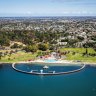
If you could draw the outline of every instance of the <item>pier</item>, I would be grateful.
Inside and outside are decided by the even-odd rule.
[[[19,72],[25,73],[26,74],[39,75],[57,75],[68,74],[78,72],[84,69],[85,68],[85,64],[82,64],[82,67],[78,69],[70,71],[62,72],[56,72],[55,70],[47,72],[48,73],[44,73],[42,69],[41,68],[40,72],[37,70],[33,71],[35,70],[32,70],[29,72],[18,69],[15,67],[16,63],[13,63],[12,66],[13,69]]]

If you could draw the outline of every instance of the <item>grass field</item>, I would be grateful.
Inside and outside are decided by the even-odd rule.
[[[75,60],[73,61],[78,60],[86,62],[90,62],[94,63],[92,62],[96,63],[96,56],[92,56],[88,55],[88,56],[83,56],[83,53],[87,51],[86,50],[85,48],[64,48],[60,49],[60,52],[65,52],[70,51],[68,54],[64,55],[66,57],[62,59],[67,60]],[[26,61],[36,59],[36,57],[38,54],[38,52],[34,53],[35,54],[31,53],[27,53],[23,51],[19,51],[19,52],[14,53],[10,55],[8,55],[1,57],[0,62],[4,62],[5,63],[6,62],[11,63],[15,62]],[[93,54],[95,53],[96,55],[96,51],[93,50],[95,49],[89,48],[88,48],[88,54],[90,53]],[[0,52],[6,52],[6,50],[0,50]],[[75,54],[72,53],[75,52]]]
[[[83,53],[87,51],[86,50],[85,48],[64,48],[60,49],[61,52],[70,51],[70,53],[68,54],[66,54],[66,58],[64,59],[69,60],[80,60],[86,62],[96,62],[96,56],[89,56],[91,55],[87,56],[83,56]],[[94,49],[90,48],[88,48],[88,54],[91,53],[89,54],[94,54],[95,53],[96,55],[96,51]],[[74,55],[71,53],[75,52],[75,54]]]
[[[32,59],[32,60],[36,58],[37,54],[38,53],[31,54],[33,53],[26,53],[22,51],[19,52],[11,54],[11,56],[7,55],[1,58],[0,62],[6,62],[10,63],[23,61],[27,61]]]

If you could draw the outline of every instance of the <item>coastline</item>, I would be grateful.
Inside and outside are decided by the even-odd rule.
[[[72,59],[71,61],[67,60],[62,60],[62,62],[57,61],[59,62],[43,62],[40,60],[41,61],[37,60],[39,61],[35,60],[37,61],[27,61],[13,62],[0,62],[0,66],[2,64],[11,64],[16,63],[20,64],[18,63],[23,64],[23,63],[30,64],[44,64],[48,65],[49,64],[53,65],[54,64],[55,65],[56,64],[60,65],[58,64],[63,65],[77,65],[81,64],[90,65],[96,65],[96,62],[81,62],[83,61],[79,62],[74,62]]]

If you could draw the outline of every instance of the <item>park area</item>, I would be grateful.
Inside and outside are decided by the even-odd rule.
[[[17,49],[11,50],[11,49],[9,50],[0,50],[0,62],[3,63],[11,63],[25,61],[25,62],[28,61],[32,60],[33,61],[37,59],[38,59],[39,56],[43,56],[47,54],[48,55],[49,53],[50,55],[52,51],[49,51],[49,50],[45,52],[43,51],[38,50],[38,51],[33,53],[29,52],[24,52],[26,51],[20,50],[18,51]],[[60,59],[64,60],[73,61],[80,61],[92,63],[96,63],[96,50],[92,48],[86,48],[88,49],[84,48],[60,48],[58,52],[60,53],[61,57]]]

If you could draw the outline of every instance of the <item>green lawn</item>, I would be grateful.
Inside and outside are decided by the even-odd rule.
[[[60,51],[62,52],[67,51],[71,51],[74,52],[72,51],[76,52],[83,53],[87,50],[84,48],[61,48]],[[96,53],[93,48],[88,48],[88,53]]]
[[[35,59],[37,55],[37,53],[31,54],[33,53],[26,53],[22,51],[16,53],[14,53],[10,56],[8,55],[1,58],[0,62],[6,62],[10,63],[22,61],[27,61],[31,59]]]
[[[60,51],[62,52],[66,52],[70,51],[71,52],[65,55],[67,57],[62,59],[66,60],[80,60],[86,62],[96,62],[96,56],[83,56],[83,53],[87,51],[86,50],[85,48],[61,48]],[[31,53],[27,53],[23,51],[19,51],[19,52],[11,54],[12,55],[7,55],[1,58],[0,62],[6,62],[10,63],[23,61],[27,61],[33,59],[31,60],[36,59],[36,57],[39,51],[37,51],[37,52],[33,54]],[[89,48],[88,49],[88,53],[93,53],[91,54],[96,53],[94,50],[95,49]],[[0,52],[6,52],[6,50],[1,50]],[[75,52],[75,54],[72,53]]]
[[[66,58],[63,59],[70,60],[80,60],[86,62],[96,62],[96,56],[83,56],[82,54],[87,51],[86,50],[85,48],[63,48],[59,50],[62,52],[70,51],[70,53],[68,54],[66,54]],[[94,50],[95,49],[89,48],[88,49],[88,53],[94,54],[95,53],[96,53]],[[71,53],[75,52],[75,55],[74,55]]]

